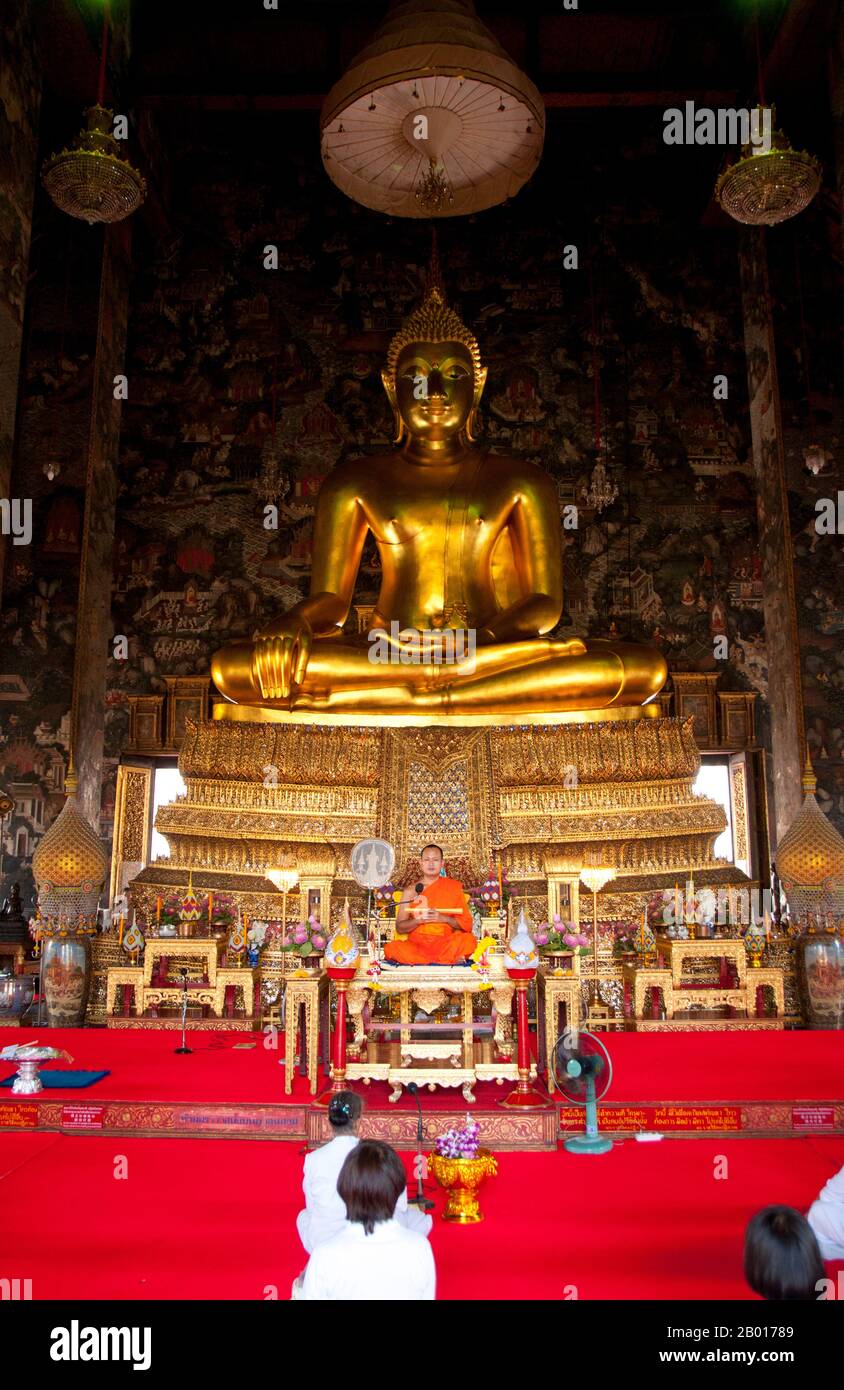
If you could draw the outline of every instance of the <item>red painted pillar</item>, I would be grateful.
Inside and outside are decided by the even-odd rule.
[[[335,983],[337,995],[336,1019],[332,1045],[332,1079],[330,1085],[314,1103],[318,1105],[328,1105],[333,1094],[346,1089],[346,1050],[347,1046],[346,1023],[346,1014],[347,1006],[346,993],[349,981],[354,978],[357,966],[348,968],[329,967],[326,972],[331,980]]]
[[[536,1108],[549,1104],[548,1098],[541,1095],[530,1084],[530,1053],[527,996],[529,981],[535,977],[536,970],[508,970],[508,975],[514,980],[516,988],[517,1044],[517,1061],[518,1081],[514,1090],[501,1102],[502,1106],[521,1108]]]

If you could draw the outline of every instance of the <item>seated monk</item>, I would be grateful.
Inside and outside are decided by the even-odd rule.
[[[397,938],[384,946],[384,958],[396,964],[452,965],[471,956],[478,943],[471,929],[472,921],[459,880],[441,876],[444,859],[442,850],[437,845],[426,845],[421,854],[421,891],[418,885],[404,889],[396,919]]]

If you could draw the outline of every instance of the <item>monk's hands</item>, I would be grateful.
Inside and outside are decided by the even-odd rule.
[[[253,674],[264,699],[288,699],[295,688],[302,685],[313,643],[313,630],[309,621],[303,615],[291,612],[285,615],[261,633],[254,644]]]

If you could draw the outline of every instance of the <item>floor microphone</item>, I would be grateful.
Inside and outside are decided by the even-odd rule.
[[[417,1125],[417,1157],[421,1158],[424,1135],[421,1102],[419,1088],[416,1082],[410,1082],[406,1087],[407,1093],[413,1096],[417,1103],[418,1114]],[[425,1195],[423,1186],[422,1171],[422,1164],[417,1162],[417,1190],[416,1195],[408,1200],[408,1204],[417,1205],[421,1211],[434,1210],[435,1203]]]

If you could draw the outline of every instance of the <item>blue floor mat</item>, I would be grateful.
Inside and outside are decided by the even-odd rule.
[[[111,1072],[107,1070],[99,1071],[68,1070],[47,1070],[40,1071],[40,1076],[44,1089],[79,1089],[91,1086]],[[11,1088],[16,1072],[0,1081],[0,1087]]]

